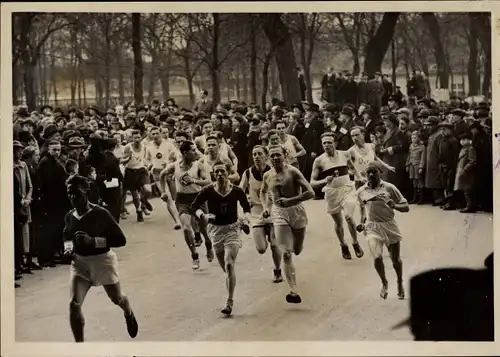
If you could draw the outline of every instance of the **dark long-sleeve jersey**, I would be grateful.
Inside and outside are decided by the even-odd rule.
[[[97,205],[91,205],[91,210],[78,219],[74,214],[74,209],[68,212],[65,217],[65,227],[63,233],[64,241],[73,241],[74,253],[83,256],[97,255],[107,253],[113,247],[121,247],[126,245],[126,239],[121,229],[111,215],[107,210]],[[75,233],[79,231],[83,231],[93,238],[99,237],[106,238],[107,246],[103,248],[85,248],[75,243]]]
[[[192,211],[195,212],[206,202],[208,207],[208,213],[215,215],[214,225],[228,225],[237,222],[238,218],[238,201],[242,207],[242,208],[245,213],[250,213],[250,205],[244,191],[240,187],[233,185],[230,193],[225,196],[220,195],[215,189],[213,185],[210,185],[203,188],[194,201],[191,206]]]

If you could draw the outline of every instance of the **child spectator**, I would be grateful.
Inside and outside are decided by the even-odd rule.
[[[408,172],[409,178],[412,182],[413,190],[413,197],[409,204],[415,203],[422,204],[424,199],[423,195],[424,181],[424,174],[426,154],[426,149],[422,141],[421,135],[419,131],[416,130],[411,133],[411,145],[410,145],[408,158],[406,164],[406,171]]]

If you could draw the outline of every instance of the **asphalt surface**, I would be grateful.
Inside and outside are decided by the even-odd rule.
[[[387,301],[379,298],[380,283],[372,264],[366,243],[361,236],[360,242],[365,251],[364,258],[350,261],[342,259],[332,220],[325,212],[324,201],[311,201],[306,203],[309,220],[304,250],[295,260],[299,291],[303,301],[300,305],[286,304],[285,298],[288,288],[286,283],[272,284],[272,263],[270,250],[263,255],[257,254],[250,236],[243,236],[244,244],[236,262],[237,284],[232,318],[223,318],[219,312],[226,300],[225,278],[217,262],[207,263],[203,247],[201,251],[201,270],[192,271],[189,251],[185,245],[180,231],[174,231],[172,221],[163,202],[157,198],[153,202],[155,210],[143,223],[137,223],[133,215],[121,223],[128,239],[127,247],[115,250],[119,257],[122,288],[129,297],[140,327],[136,341],[260,341],[365,340],[378,341],[411,340],[412,336],[407,329],[391,330],[392,326],[408,316],[408,300],[401,301],[396,298],[395,274],[387,254],[385,259],[390,291]],[[434,207],[412,205],[409,213],[396,215],[404,237],[402,248],[405,285],[412,275],[425,270],[449,266],[481,267],[486,256],[493,251],[493,222],[491,213],[463,214],[456,212],[446,212]],[[16,340],[20,342],[72,342],[68,318],[69,288],[68,266],[58,266],[27,276],[21,281],[22,287],[16,290]],[[129,341],[121,310],[110,302],[102,287],[91,289],[83,306],[86,322],[86,341]]]

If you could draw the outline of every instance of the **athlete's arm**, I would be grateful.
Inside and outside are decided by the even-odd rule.
[[[315,197],[314,191],[310,183],[308,182],[300,171],[294,167],[290,167],[291,172],[294,176],[294,180],[296,184],[302,188],[302,193],[290,199],[292,201],[292,205],[300,203],[311,199]]]
[[[100,209],[98,212],[100,217],[99,218],[99,225],[103,227],[103,237],[94,237],[95,241],[95,248],[122,247],[126,245],[126,239],[122,230],[108,211],[104,209]]]
[[[247,198],[245,193],[241,188],[237,187],[236,188],[236,189],[238,193],[237,198],[245,214],[246,215],[250,214],[251,206]]]
[[[209,171],[207,168],[208,167],[204,164],[199,164],[199,179],[194,179],[193,177],[193,183],[202,186],[206,186],[210,184],[211,183],[211,179]]]
[[[352,156],[350,152],[346,151],[347,157],[347,165],[349,169],[353,172],[356,180],[361,181],[363,180],[363,178],[358,171],[354,165],[352,160]]]
[[[241,179],[239,186],[246,194],[249,186],[249,183],[247,177],[247,171],[245,170],[244,174],[243,172],[243,177]],[[251,169],[246,169],[249,170]]]
[[[236,168],[238,165],[238,159],[234,152],[232,148],[226,143],[227,148],[228,156],[233,163]]]
[[[318,180],[318,178],[321,172],[321,166],[319,157],[314,160],[313,164],[311,177],[310,184],[314,188],[326,185],[328,182],[328,177],[322,180]]]
[[[390,195],[390,200],[387,204],[393,209],[403,213],[409,212],[409,205],[407,201],[396,186],[392,185],[388,185],[388,191]]]
[[[195,214],[196,217],[201,218],[201,216],[205,213],[201,208],[202,205],[209,200],[209,191],[210,187],[208,186],[209,187],[204,187],[198,194],[193,202],[190,207],[191,211]]]
[[[296,151],[295,158],[301,157],[306,155],[306,151],[304,148],[295,136],[291,136],[291,139],[293,144]]]
[[[236,169],[237,165],[233,165],[229,162],[228,161],[227,165],[231,167],[229,169],[229,173],[228,177],[231,182],[236,183],[237,183],[240,178],[240,177]]]
[[[123,155],[121,159],[121,163],[125,165],[129,162],[132,156],[131,147],[128,145],[126,145],[123,150]]]
[[[263,207],[263,211],[269,210],[269,196],[268,192],[269,188],[268,182],[270,175],[269,171],[263,174],[263,181],[260,192],[260,201]]]
[[[174,170],[175,166],[173,163],[169,163],[166,168],[161,171],[159,181],[160,179],[160,189],[161,193],[167,192],[166,191],[166,182],[169,176],[172,175]]]
[[[361,198],[361,189],[357,191],[357,197],[360,209],[361,216],[360,219],[361,224],[364,224],[366,221],[366,206],[362,199]]]

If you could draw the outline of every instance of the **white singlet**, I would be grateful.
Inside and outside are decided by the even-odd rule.
[[[286,133],[287,137],[286,140],[283,144],[284,148],[288,151],[288,155],[289,163],[292,164],[296,163],[298,161],[296,157],[295,156],[297,152],[294,144],[292,140],[292,136],[287,134]]]
[[[144,147],[142,144],[141,146],[139,150],[140,151],[136,151],[133,146],[133,143],[128,143],[124,148],[124,152],[130,151],[131,155],[130,153],[131,158],[130,159],[125,166],[126,168],[131,169],[138,169],[143,168],[145,167],[144,162],[145,153],[144,151]]]
[[[197,161],[193,161],[191,168],[187,170],[183,170],[180,165],[181,159],[175,163],[174,175],[176,190],[177,193],[197,193],[202,190],[202,186],[195,184],[188,185],[186,186],[181,183],[181,178],[187,175],[194,179],[199,179],[200,175],[199,176],[201,162]]]
[[[365,170],[368,164],[375,161],[376,157],[374,148],[373,144],[369,143],[364,143],[364,149],[359,148],[356,144],[347,150],[350,152],[352,158],[352,162],[357,171],[364,177],[366,176]]]

